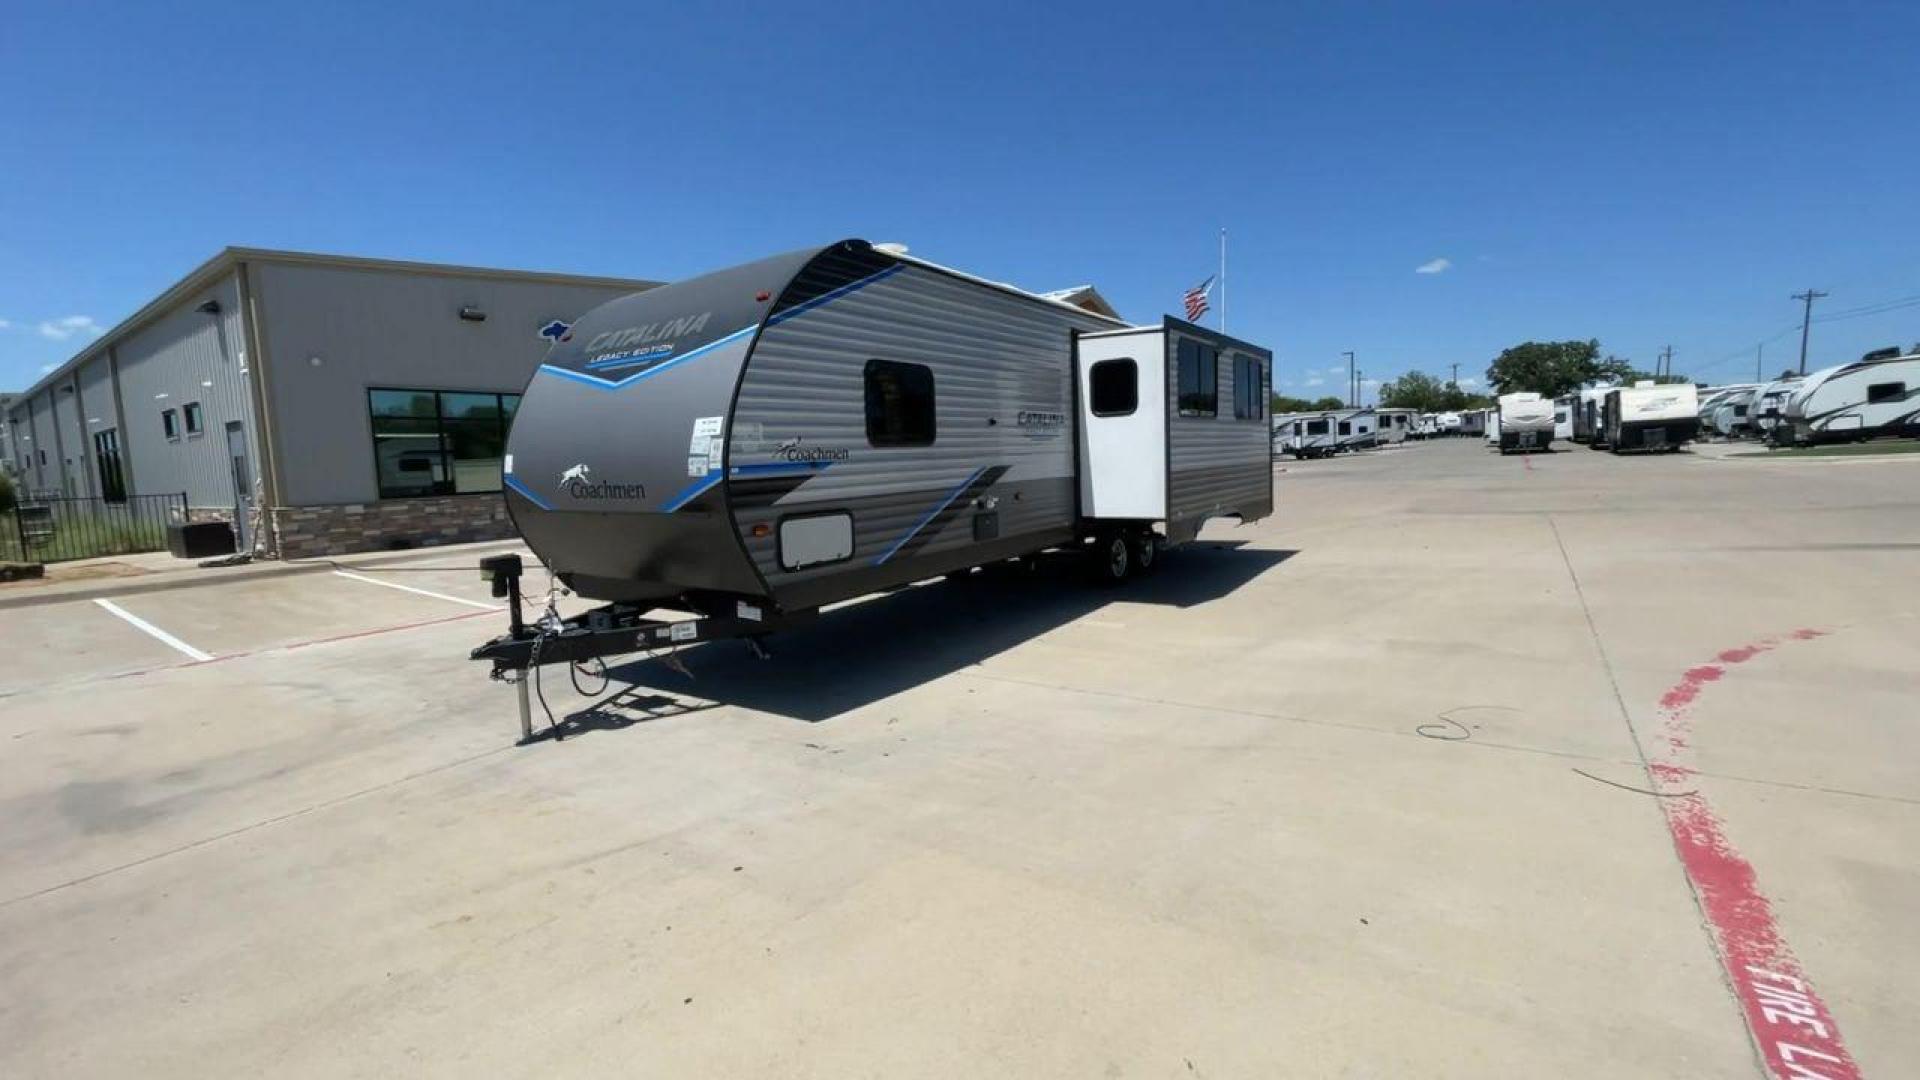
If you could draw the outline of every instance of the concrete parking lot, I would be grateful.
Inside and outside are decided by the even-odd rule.
[[[633,692],[597,706],[550,668],[542,686],[569,737],[518,749],[512,693],[465,656],[505,622],[471,564],[423,560],[0,609],[0,1076],[473,1075],[1246,1077],[1911,1075],[1920,1071],[1915,911],[1920,909],[1920,459],[1779,461],[1699,453],[1622,459],[1583,450],[1505,458],[1456,439],[1280,468],[1273,520],[1209,532],[1147,579],[1101,591],[1056,559],[1029,573],[925,585],[830,612],[759,661],[734,642],[614,667]]]

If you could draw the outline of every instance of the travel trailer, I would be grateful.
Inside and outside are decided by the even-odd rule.
[[[1920,437],[1920,351],[1888,357],[1882,351],[1862,360],[1821,370],[1806,376],[1786,401],[1781,420],[1790,427],[1793,442],[1804,444],[1862,440],[1878,436]]]
[[[1272,512],[1268,350],[1173,318],[1140,327],[853,239],[750,263],[611,301],[581,316],[536,369],[512,421],[503,468],[507,508],[525,542],[566,588],[609,604],[578,619],[524,626],[474,652],[501,671],[716,637],[757,637],[825,604],[1051,548],[1088,548],[1096,573],[1114,582],[1153,567],[1162,548],[1191,540],[1208,519],[1258,520]],[[701,613],[705,619],[659,622],[643,617],[656,605]],[[495,566],[496,591],[518,571]]]
[[[1728,439],[1744,438],[1751,430],[1749,412],[1752,399],[1759,387],[1753,386],[1731,390],[1717,400],[1710,416],[1703,416],[1703,420],[1713,434]]]
[[[1572,441],[1574,432],[1574,413],[1578,405],[1578,394],[1573,394],[1554,399],[1554,438],[1566,441]]]
[[[1497,400],[1498,435],[1497,443],[1502,453],[1527,449],[1548,450],[1554,434],[1554,404],[1535,392],[1517,392],[1499,396]]]
[[[1276,418],[1274,438],[1274,454],[1288,453],[1297,459],[1320,458],[1336,452],[1337,445],[1335,431],[1336,414],[1329,412],[1285,414]]]
[[[1376,408],[1378,445],[1385,445],[1403,443],[1408,439],[1412,432],[1418,417],[1416,410],[1396,407]]]
[[[1659,384],[1643,379],[1631,387],[1617,387],[1607,391],[1603,408],[1604,443],[1615,454],[1630,450],[1674,451],[1697,435],[1699,428],[1697,389],[1690,383]]]
[[[1601,405],[1608,387],[1583,387],[1573,395],[1572,419],[1570,440],[1591,443],[1600,428]]]
[[[1766,384],[1755,391],[1749,404],[1748,418],[1754,435],[1762,439],[1768,439],[1772,437],[1781,418],[1781,412],[1788,397],[1799,385],[1801,377],[1796,375]]]
[[[1461,412],[1457,414],[1459,422],[1455,433],[1466,436],[1482,436],[1487,430],[1492,410],[1475,409]]]
[[[1433,413],[1423,413],[1418,415],[1408,436],[1415,440],[1423,440],[1432,438],[1439,434],[1439,428],[1437,414]]]
[[[1332,414],[1335,418],[1335,452],[1357,451],[1375,446],[1378,438],[1376,426],[1377,420],[1375,410],[1363,408],[1345,410]]]

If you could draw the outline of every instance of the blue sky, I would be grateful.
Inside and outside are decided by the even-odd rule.
[[[1753,344],[1798,322],[1792,293],[1811,285],[1831,292],[1816,314],[1920,295],[1920,83],[1902,71],[1920,28],[1920,4],[1172,4],[494,5],[474,2],[228,6],[8,5],[0,55],[0,387],[21,388],[226,244],[668,279],[846,235],[908,243],[916,254],[1038,290],[1093,281],[1132,319],[1153,319],[1215,268],[1218,228],[1230,229],[1230,330],[1275,349],[1282,390],[1340,392],[1346,348],[1372,377],[1413,369],[1478,376],[1500,348],[1528,339],[1589,337],[1646,367],[1670,343],[1678,371],[1721,380],[1753,376]],[[1815,324],[1813,363],[1920,340],[1919,306]],[[1770,375],[1798,349],[1797,329],[1767,346]]]

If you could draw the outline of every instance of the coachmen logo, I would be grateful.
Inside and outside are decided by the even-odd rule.
[[[591,470],[588,465],[581,463],[567,469],[561,474],[559,485],[568,495],[576,499],[589,500],[624,499],[644,499],[647,491],[642,483],[618,483],[606,480],[595,482],[590,479]]]
[[[772,452],[771,456],[776,460],[797,463],[842,461],[848,459],[851,453],[845,448],[836,447],[804,446],[802,437],[797,436],[779,444]]]

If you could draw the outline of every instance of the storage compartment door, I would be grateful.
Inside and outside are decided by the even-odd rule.
[[[1167,463],[1165,344],[1161,330],[1080,339],[1076,356],[1081,470],[1079,481],[1082,512],[1087,518],[1157,520],[1165,518]]]

